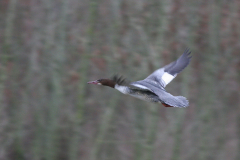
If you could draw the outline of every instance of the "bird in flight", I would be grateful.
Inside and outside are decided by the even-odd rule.
[[[181,108],[190,106],[188,101],[185,97],[181,96],[174,96],[166,91],[165,89],[166,85],[170,83],[177,75],[179,73],[186,67],[187,67],[190,62],[191,58],[189,49],[186,49],[182,55],[175,61],[155,71],[146,78],[143,80],[133,82],[129,82],[121,76],[116,75],[109,79],[100,79],[93,81],[88,82],[88,84],[94,84],[108,86],[116,89],[124,94],[132,96],[146,101],[158,103],[162,103],[165,107],[177,107]]]

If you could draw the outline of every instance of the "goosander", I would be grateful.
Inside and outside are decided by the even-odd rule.
[[[186,67],[187,67],[190,62],[191,58],[189,49],[186,49],[182,55],[175,61],[153,72],[153,73],[143,80],[138,81],[130,83],[127,80],[120,76],[116,75],[114,76],[110,79],[100,79],[93,81],[88,82],[88,84],[94,84],[108,86],[116,89],[124,94],[126,94],[146,101],[153,102],[161,103],[166,107],[180,107],[180,108],[189,106],[189,102],[188,101],[185,97],[181,96],[174,96],[169,93],[165,90],[166,85],[170,83],[177,75],[179,73]]]

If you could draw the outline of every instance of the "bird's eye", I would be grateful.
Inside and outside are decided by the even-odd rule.
[[[101,82],[102,80],[103,79],[99,79],[98,82]]]

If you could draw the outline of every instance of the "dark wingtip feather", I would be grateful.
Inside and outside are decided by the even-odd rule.
[[[185,55],[189,58],[192,58],[188,56],[192,55],[191,54],[190,48],[186,48],[183,54],[183,55],[187,54]]]
[[[192,58],[190,49],[188,48],[186,48],[183,54],[174,62],[172,62],[172,65],[168,66],[166,66],[165,71],[172,75],[174,75],[180,73],[190,62],[191,58]]]

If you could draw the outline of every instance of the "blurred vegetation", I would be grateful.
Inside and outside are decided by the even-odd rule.
[[[0,7],[0,160],[74,160],[78,159],[91,160],[195,160],[240,160],[240,155],[240,52],[240,0],[199,0],[195,1],[185,0],[87,0],[0,0]],[[165,108],[160,104],[148,103],[122,94],[108,87],[86,85],[87,81],[110,77],[115,73],[119,73],[134,81],[143,79],[155,70],[179,57],[188,46],[191,50],[193,57],[191,63],[166,89],[174,95],[182,95],[188,98],[191,104],[187,109],[171,108]]]

